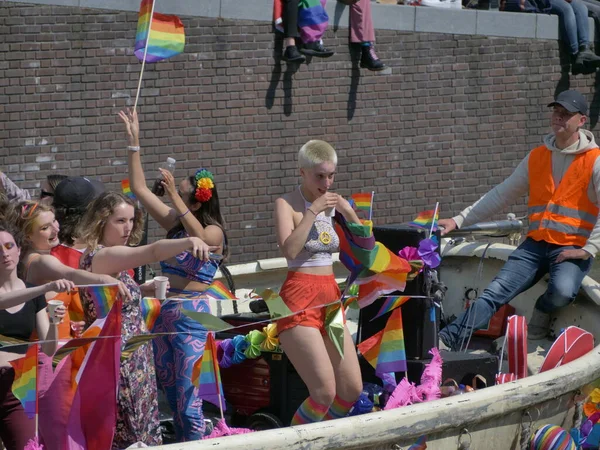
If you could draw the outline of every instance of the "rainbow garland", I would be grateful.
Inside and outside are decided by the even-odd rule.
[[[237,299],[225,285],[219,280],[215,280],[209,287],[204,293],[204,294],[208,295],[214,299],[221,300],[235,300]]]
[[[29,346],[25,356],[19,359],[9,362],[14,369],[15,373],[12,389],[13,394],[22,404],[26,414],[31,420],[37,413],[37,377],[38,355],[38,350],[39,344]]]
[[[177,16],[154,13],[150,29],[150,17],[152,9],[153,0],[142,0],[140,7],[136,36],[135,49],[135,55],[141,62],[144,58],[144,52],[147,45],[146,60],[147,63],[154,63],[174,56],[183,52],[185,44],[185,36],[183,24]]]
[[[107,316],[115,301],[118,293],[118,285],[98,285],[96,286],[89,286],[81,289],[85,289],[93,301],[96,311],[96,315],[99,320]]]
[[[212,190],[214,187],[214,179],[213,174],[209,171],[205,169],[201,169],[196,172],[195,177],[196,184],[195,197],[198,202],[203,203],[211,199],[212,197]]]
[[[439,217],[439,208],[436,213],[435,210],[429,210],[419,213],[417,217],[413,221],[409,222],[409,225],[421,228],[430,228],[434,223],[438,221]]]

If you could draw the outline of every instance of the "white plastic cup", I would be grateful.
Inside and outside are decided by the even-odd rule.
[[[330,207],[332,208],[327,208],[324,212],[325,216],[330,217],[334,217],[336,212],[335,207]]]
[[[168,278],[164,276],[156,276],[158,277],[154,277],[155,291],[155,297],[161,300],[162,300],[166,299],[166,295],[167,289]]]
[[[52,321],[54,321],[54,313],[57,307],[62,306],[64,306],[64,302],[59,300],[54,299],[47,302],[48,314]]]

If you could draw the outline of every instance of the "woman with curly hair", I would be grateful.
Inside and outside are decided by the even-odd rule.
[[[196,237],[187,237],[179,239],[164,239],[145,246],[128,247],[140,243],[143,231],[142,212],[132,200],[120,193],[106,192],[95,199],[82,219],[78,233],[79,239],[88,246],[81,263],[81,268],[94,273],[113,275],[126,285],[132,300],[122,302],[122,338],[124,343],[131,337],[148,331],[143,320],[140,302],[142,297],[139,285],[135,282],[128,271],[132,268],[165,260],[185,252],[198,261],[207,261],[212,248]],[[152,362],[152,348],[148,345],[143,345],[133,352],[126,360],[121,362],[116,431],[112,448],[123,449],[139,441],[149,446],[160,445],[162,440],[159,427],[157,393],[154,368]],[[86,324],[90,325],[97,317],[93,302],[86,292],[81,292]]]
[[[161,262],[162,273],[168,277],[171,288],[168,296],[187,299],[184,301],[172,301],[164,304],[154,327],[153,332],[178,332],[172,335],[153,339],[158,380],[165,393],[174,414],[174,421],[177,438],[184,441],[201,439],[205,430],[202,409],[202,402],[197,395],[197,388],[191,383],[193,364],[203,354],[207,333],[206,329],[182,313],[181,309],[210,313],[208,298],[203,294],[212,282],[219,265],[215,258],[208,261],[199,261],[186,251],[173,258]],[[216,253],[225,257],[228,253],[226,236],[213,174],[205,169],[198,170],[195,174],[184,178],[177,188],[172,173],[161,169],[162,184],[174,207],[169,207],[147,187],[141,163],[139,141],[139,125],[136,112],[122,111],[118,114],[126,127],[129,146],[129,178],[131,190],[147,211],[167,232],[167,239],[195,236],[216,247]]]

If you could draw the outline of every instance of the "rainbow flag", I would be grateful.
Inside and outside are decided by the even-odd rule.
[[[139,12],[135,46],[135,55],[141,62],[144,58],[144,50],[147,45],[146,63],[154,63],[174,56],[183,52],[185,44],[185,36],[183,24],[177,16],[171,15],[167,15],[154,12],[150,26],[150,15],[152,10],[153,0],[142,0]],[[148,39],[148,32],[150,28],[150,35]]]
[[[426,450],[427,448],[426,442],[427,438],[427,436],[423,435],[425,436],[422,436],[417,440],[415,444],[411,445],[408,450]]]
[[[406,296],[394,296],[392,297],[387,297],[384,301],[379,311],[376,315],[372,320],[381,316],[397,308],[403,304],[412,297]]]
[[[407,371],[407,365],[404,338],[401,309],[397,308],[391,314],[384,329],[379,349],[379,353],[377,361],[376,374],[380,377],[384,374],[394,372]]]
[[[407,274],[402,272],[398,273],[380,273],[366,279],[358,279],[357,282],[359,285],[359,294],[358,303],[360,309],[370,305],[380,297],[398,291],[404,291],[407,279]]]
[[[221,300],[235,300],[237,299],[233,293],[219,280],[215,280],[209,287],[204,293],[208,295],[214,299]]]
[[[26,414],[31,420],[37,413],[37,377],[38,355],[38,344],[34,344],[29,346],[25,356],[16,360],[9,362],[14,369],[15,373],[12,389],[13,394],[22,404]]]
[[[357,210],[364,211],[368,213],[371,211],[372,205],[373,193],[357,193],[351,195],[351,199],[353,200],[353,204]]]
[[[121,181],[122,193],[129,198],[133,200],[137,200],[135,196],[131,190],[130,185],[129,179],[125,179]]]
[[[298,26],[300,35],[302,42],[309,43],[318,41],[324,34],[327,28],[329,18],[325,8],[326,0],[304,0],[298,3]]]
[[[379,349],[382,337],[384,330],[382,330],[372,336],[359,344],[357,347],[365,359],[373,368],[377,368],[377,361],[379,353]]]
[[[141,301],[140,305],[142,316],[147,328],[147,330],[151,332],[158,317],[160,313],[161,309],[161,302],[158,298],[144,297]]]
[[[438,221],[439,217],[439,208],[435,214],[435,210],[429,210],[419,213],[417,217],[413,221],[409,222],[409,225],[421,228],[425,228],[430,229],[433,223]],[[436,229],[434,226],[434,230]]]
[[[198,387],[198,397],[211,403],[225,410],[222,401],[224,397],[220,374],[220,370],[217,360],[217,351],[213,333],[209,332],[203,354],[200,358],[194,365],[192,373],[192,383]]]
[[[118,285],[99,285],[97,286],[89,286],[81,289],[86,289],[94,304],[96,311],[96,316],[98,319],[105,318],[110,311],[114,303],[118,293]]]

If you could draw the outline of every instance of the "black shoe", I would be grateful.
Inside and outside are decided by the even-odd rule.
[[[332,56],[336,53],[331,50],[324,47],[320,41],[315,42],[307,43],[300,49],[300,52],[306,55],[324,58],[327,58]]]
[[[289,62],[301,63],[305,62],[306,58],[299,52],[297,47],[295,45],[291,46],[287,46],[282,56],[282,60]]]
[[[572,75],[583,74],[590,74],[595,72],[596,68],[600,67],[600,57],[592,52],[587,45],[583,45],[579,47],[579,51],[575,57],[572,66]]]
[[[372,45],[368,46],[362,46],[362,50],[360,66],[361,68],[365,68],[372,71],[378,71],[385,70],[386,66],[377,56]]]

